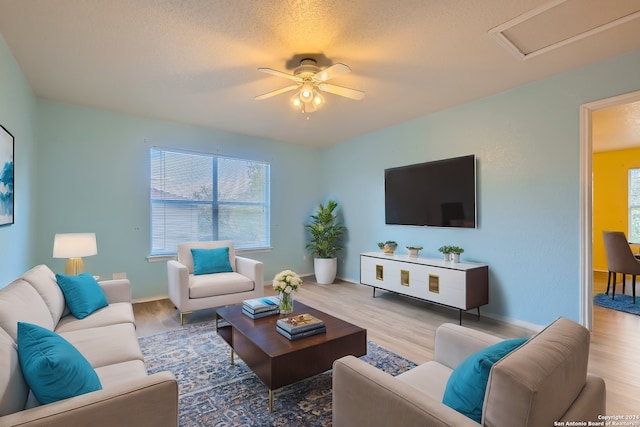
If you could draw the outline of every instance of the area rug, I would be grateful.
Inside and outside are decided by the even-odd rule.
[[[179,416],[180,426],[216,426],[220,427],[245,426],[331,426],[331,370],[316,376],[276,390],[274,394],[273,413],[268,412],[268,389],[239,357],[235,357],[235,365],[230,365],[230,348],[215,332],[214,321],[193,325],[176,330],[139,338],[149,373],[170,370],[177,379],[179,386]],[[396,375],[414,367],[414,363],[369,341],[366,354],[361,359],[391,374]]]
[[[640,315],[640,297],[636,297],[636,304],[633,304],[633,300],[632,296],[623,294],[616,294],[614,300],[612,300],[610,295],[601,293],[594,296],[594,304],[607,308],[625,312],[637,315]]]

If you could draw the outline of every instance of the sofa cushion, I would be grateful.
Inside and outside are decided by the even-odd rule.
[[[23,374],[33,393],[39,402],[46,404],[102,389],[100,382],[96,373],[89,363],[76,348],[57,334],[40,326],[18,322],[18,355]]]
[[[56,279],[64,295],[67,305],[74,316],[79,319],[83,319],[95,311],[108,305],[108,302],[102,289],[95,279],[90,275],[86,273],[75,276],[56,274]]]
[[[448,379],[442,402],[452,408],[479,423],[481,422],[483,404],[490,370],[496,362],[521,345],[526,342],[527,338],[519,338],[499,342],[471,355],[455,368]]]
[[[191,251],[194,264],[194,275],[210,274],[219,273],[231,272],[233,271],[229,261],[229,247],[225,247],[210,249],[205,249],[191,248]]]
[[[233,242],[230,240],[224,240],[220,241],[185,242],[178,244],[177,257],[178,262],[179,262],[187,267],[189,274],[194,274],[194,269],[193,258],[191,252],[191,248],[211,249],[216,248],[225,247],[225,246],[229,248],[229,261],[234,272],[236,271],[235,252]]]
[[[72,315],[63,316],[54,330],[56,333],[60,333],[84,329],[106,326],[123,323],[128,323],[135,324],[135,319],[131,303],[113,303],[96,311],[83,319],[79,319]]]
[[[509,425],[535,426],[542,425],[553,425],[554,421],[563,419],[564,412],[574,401],[585,385],[589,353],[590,333],[586,328],[566,318],[559,318],[520,347],[495,364],[489,376],[483,413],[483,424],[488,427],[495,427]]]
[[[0,417],[9,414],[20,411],[25,408],[29,389],[25,381],[21,371],[17,349],[17,345],[9,335],[2,329],[0,329]]]
[[[95,369],[96,372],[104,389],[109,389],[109,388],[134,381],[138,379],[145,378],[147,374],[145,362],[140,360],[133,360],[109,365]]]
[[[65,299],[61,289],[57,284],[55,275],[48,266],[41,264],[31,269],[21,276],[21,278],[31,284],[40,295],[48,307],[52,317],[54,325],[58,323],[59,319],[62,317],[65,310]]]
[[[189,298],[192,299],[231,294],[250,291],[254,289],[254,282],[250,279],[238,273],[232,272],[230,273],[220,273],[208,275],[190,276],[189,281]]]
[[[55,325],[48,307],[40,295],[31,284],[22,279],[18,279],[13,282],[4,288],[0,289],[0,328],[4,329],[15,342],[17,342],[17,322],[22,321],[38,325],[53,331]]]
[[[60,333],[60,335],[68,341],[81,352],[93,367],[97,368],[133,360],[144,360],[137,338],[134,325],[130,323],[119,324]]]

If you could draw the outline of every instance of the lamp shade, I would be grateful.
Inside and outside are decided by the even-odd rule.
[[[95,255],[97,254],[97,246],[95,233],[66,233],[62,234],[56,234],[54,238],[53,254],[53,258],[78,258]]]

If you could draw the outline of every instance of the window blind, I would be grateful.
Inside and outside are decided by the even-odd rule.
[[[187,241],[232,240],[236,249],[252,249],[270,247],[269,163],[213,155],[192,153],[152,148],[150,154],[151,165],[150,190],[151,220],[151,255],[168,255],[176,253],[178,243]]]

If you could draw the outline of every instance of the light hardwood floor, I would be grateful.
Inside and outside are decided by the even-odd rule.
[[[432,359],[434,335],[437,326],[446,322],[458,323],[458,311],[379,290],[372,299],[372,288],[354,283],[340,282],[330,285],[319,285],[305,278],[305,283],[296,294],[296,300],[367,329],[368,339],[418,364]],[[589,371],[605,378],[607,389],[607,411],[608,415],[640,414],[640,317],[595,306],[594,311],[594,328],[592,332]],[[144,336],[180,327],[178,317],[172,304],[167,300],[134,304],[138,336]],[[484,317],[478,319],[474,310],[463,315],[463,325],[488,332],[504,338],[511,338],[533,335],[533,331]],[[202,310],[185,317],[185,325],[215,319],[215,310]],[[596,278],[593,288],[598,291],[606,287],[606,274],[603,285],[601,276]],[[266,294],[274,294],[270,287],[265,287]]]

